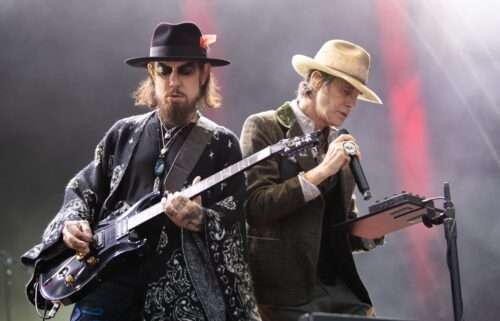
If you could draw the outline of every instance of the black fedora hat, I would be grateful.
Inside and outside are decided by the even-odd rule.
[[[177,24],[172,24],[164,22],[157,25],[153,33],[150,48],[150,53],[148,57],[141,57],[128,59],[124,62],[130,66],[139,67],[146,67],[149,62],[154,61],[200,61],[209,63],[213,66],[222,66],[227,65],[231,62],[221,59],[207,58],[208,44],[215,41],[215,36],[211,35],[202,36],[202,33],[196,24],[189,22],[185,22]]]

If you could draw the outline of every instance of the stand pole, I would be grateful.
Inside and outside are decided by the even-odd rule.
[[[454,317],[454,321],[463,321],[463,306],[461,290],[457,244],[456,242],[457,238],[457,228],[455,216],[455,211],[453,203],[451,201],[451,197],[449,183],[444,183],[444,196],[445,200],[444,204],[445,212],[445,218],[443,223],[444,227],[445,237],[447,241],[447,258],[448,268],[450,272],[450,277],[452,294]]]

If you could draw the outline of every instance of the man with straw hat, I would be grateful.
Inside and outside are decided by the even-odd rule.
[[[152,213],[152,218],[127,233],[130,241],[147,239],[147,245],[140,256],[133,253],[115,261],[115,268],[102,275],[102,282],[77,300],[71,317],[71,321],[94,320],[259,320],[245,257],[246,234],[243,210],[245,191],[244,175],[240,173],[190,199],[180,191],[240,160],[241,154],[237,138],[233,133],[203,117],[198,110],[202,107],[211,108],[220,106],[220,96],[211,71],[212,67],[228,65],[229,61],[207,57],[209,43],[215,42],[215,35],[203,35],[196,24],[187,22],[178,24],[162,23],[155,27],[148,56],[125,60],[128,65],[147,69],[147,76],[133,95],[137,104],[152,108],[150,112],[120,120],[113,125],[96,148],[94,160],[71,180],[66,189],[64,203],[60,211],[46,229],[41,242],[22,257],[24,263],[35,267],[35,281],[28,284],[28,295],[35,305],[43,307],[45,303],[36,286],[37,277],[50,264],[48,260],[62,253],[76,253],[89,260],[106,243],[112,243],[113,239],[101,239],[92,233],[100,222],[118,217],[143,200],[146,195],[157,204],[140,205],[141,215],[127,216],[127,225],[116,224],[116,238],[122,234],[124,226],[128,229],[137,217],[142,218]],[[68,284],[76,284],[83,275],[77,274],[65,279]],[[159,208],[158,212],[146,212],[151,208]],[[51,284],[52,278],[42,285]],[[161,201],[159,195],[165,195]]]
[[[370,57],[367,51],[355,44],[341,40],[332,40],[325,43],[313,58],[297,55],[292,58],[292,66],[305,79],[299,84],[297,98],[285,103],[277,109],[251,115],[244,123],[240,139],[243,155],[247,156],[282,139],[301,135],[320,130],[324,133],[324,146],[294,159],[270,158],[247,171],[247,199],[245,205],[247,216],[250,264],[259,311],[263,320],[297,320],[303,314],[309,312],[327,312],[373,316],[374,312],[370,298],[356,270],[352,252],[372,249],[382,240],[363,240],[349,235],[345,232],[332,231],[328,227],[356,217],[357,213],[353,192],[354,180],[348,165],[351,155],[342,146],[347,142],[354,143],[356,156],[360,156],[359,148],[351,135],[345,134],[337,136],[336,132],[356,106],[357,98],[381,105],[381,100],[367,85]]]

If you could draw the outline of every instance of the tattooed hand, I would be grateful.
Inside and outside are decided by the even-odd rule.
[[[163,209],[169,219],[178,226],[196,232],[200,231],[202,225],[204,214],[201,204],[201,196],[198,196],[191,200],[177,191],[173,194],[168,194],[168,197],[163,197],[161,201]],[[193,180],[193,184],[197,183],[202,179],[198,176]]]
[[[80,221],[71,221],[65,222],[64,227],[62,233],[64,242],[68,247],[84,254],[88,254],[90,251],[90,244],[92,240],[92,232],[90,227],[88,221],[82,220]]]

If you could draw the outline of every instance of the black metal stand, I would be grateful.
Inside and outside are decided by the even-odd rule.
[[[444,204],[445,214],[445,218],[443,222],[444,226],[445,237],[447,241],[447,262],[450,273],[454,316],[454,321],[463,321],[463,303],[462,299],[459,266],[457,247],[457,228],[455,216],[455,209],[451,199],[450,188],[448,183],[444,183],[444,196],[445,200]]]

